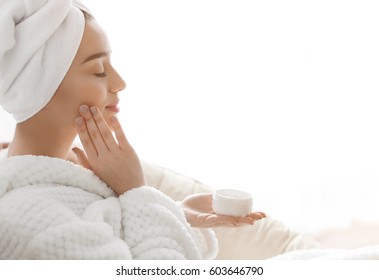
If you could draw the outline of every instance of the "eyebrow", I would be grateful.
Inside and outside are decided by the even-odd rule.
[[[82,63],[83,64],[91,60],[97,59],[103,57],[107,56],[110,53],[104,52],[101,52],[91,55],[85,59]]]

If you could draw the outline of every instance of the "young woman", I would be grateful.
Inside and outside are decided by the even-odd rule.
[[[214,258],[217,252],[217,242],[210,227],[217,225],[251,224],[266,215],[259,212],[240,218],[222,216],[211,213],[211,195],[192,195],[180,203],[176,203],[159,191],[145,185],[143,172],[137,155],[129,143],[116,116],[118,110],[119,92],[125,88],[125,83],[110,63],[111,50],[106,35],[88,10],[79,1],[65,0],[5,0],[0,2],[0,103],[17,121],[15,134],[4,159],[0,160],[0,259],[189,259]],[[72,157],[71,144],[78,133],[84,150],[73,148],[76,158]]]

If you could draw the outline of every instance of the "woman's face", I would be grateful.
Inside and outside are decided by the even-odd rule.
[[[97,106],[102,113],[109,126],[110,122],[110,117],[118,112],[117,102],[119,101],[117,93],[125,88],[125,83],[116,71],[112,66],[110,60],[110,47],[105,33],[94,19],[86,19],[86,23],[83,37],[79,49],[69,70],[53,97],[45,108],[61,124],[71,124],[73,127],[75,118],[79,117],[79,107],[84,104],[91,106]]]

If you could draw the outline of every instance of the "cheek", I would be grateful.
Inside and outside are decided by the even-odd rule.
[[[52,110],[50,110],[53,118],[62,118],[65,116],[63,120],[72,121],[79,116],[79,109],[80,105],[85,104],[92,106],[94,105],[99,107],[102,112],[107,98],[107,88],[105,82],[98,78],[87,75],[81,75],[79,74],[74,76],[72,75],[67,77],[62,83],[53,97],[49,105]]]
[[[86,104],[90,106],[97,106],[99,109],[108,125],[111,129],[113,131],[111,124],[110,118],[114,113],[104,108],[110,100],[107,100],[107,87],[96,79],[100,79],[95,77],[95,81],[91,81],[90,78],[87,83],[82,86],[77,86],[77,96],[80,96],[76,102],[77,104],[76,108],[79,109],[79,105]]]
[[[106,99],[107,95],[107,88],[104,82],[101,82],[98,77],[93,77],[89,76],[76,81],[67,88],[65,90],[67,94],[68,103],[70,103],[70,107],[77,111],[80,105],[85,104],[89,106],[96,106],[102,108],[105,104]]]
[[[77,91],[77,101],[81,104],[77,104],[80,106],[82,104],[86,104],[90,106],[94,105],[102,109],[105,104],[106,99],[107,95],[107,91],[105,86],[99,83],[92,82],[92,83],[88,82],[88,83],[77,88],[76,93]]]

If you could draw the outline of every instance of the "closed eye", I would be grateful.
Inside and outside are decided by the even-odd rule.
[[[105,72],[101,72],[103,73],[96,73],[95,76],[98,77],[102,77],[100,78],[105,77],[107,76]]]

